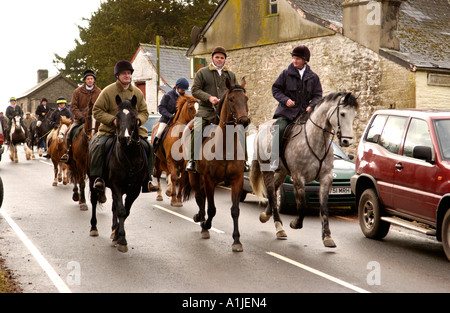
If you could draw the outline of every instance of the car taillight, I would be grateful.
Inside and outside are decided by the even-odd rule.
[[[3,144],[4,142],[4,138],[3,134],[0,134],[0,144]]]

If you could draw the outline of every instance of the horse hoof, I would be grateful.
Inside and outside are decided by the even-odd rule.
[[[52,186],[56,187],[58,184],[57,182],[53,182]]]
[[[287,235],[285,231],[283,230],[281,230],[277,232],[276,235],[277,239],[281,240],[285,240],[287,239]]]
[[[87,211],[88,209],[88,208],[87,204],[80,204],[80,210],[83,211]]]
[[[92,237],[98,237],[99,235],[99,234],[98,230],[91,230],[89,235]]]
[[[159,201],[163,201],[163,196],[161,195],[157,195],[156,200]]]
[[[173,202],[171,202],[171,206],[174,207],[183,207],[183,203],[175,201]]]
[[[200,218],[199,214],[195,214],[197,215],[194,215],[193,219],[195,223],[198,223],[204,220]]]
[[[259,218],[261,223],[265,223],[270,220],[270,219],[272,215],[273,214],[267,215],[266,212],[263,212],[261,213]]]
[[[336,246],[336,245],[332,238],[330,237],[325,237],[323,240],[324,246],[328,248],[335,248]]]
[[[233,244],[232,247],[232,251],[235,252],[243,252],[243,248],[242,244],[238,243],[239,244]]]
[[[172,196],[172,192],[168,190],[167,189],[166,194],[169,198],[170,197]]]
[[[210,239],[210,234],[208,230],[202,229],[201,233],[202,239]]]
[[[290,226],[293,229],[301,229],[302,227],[302,225],[298,223],[298,219],[295,219],[291,221]]]
[[[79,200],[79,195],[78,194],[74,194],[72,198],[72,199],[74,202],[78,202],[80,199]]]
[[[129,252],[128,251],[128,246],[126,245],[118,244],[117,247],[118,251],[119,251],[123,253]]]

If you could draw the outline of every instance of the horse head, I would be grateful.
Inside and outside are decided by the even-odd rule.
[[[139,136],[138,117],[138,113],[136,107],[137,103],[137,99],[135,95],[131,100],[122,100],[118,94],[116,97],[116,102],[118,106],[118,111],[116,115],[117,131],[116,129],[118,140],[122,145],[126,145],[128,146],[134,143],[140,143]]]
[[[57,136],[57,140],[58,144],[62,144],[65,136],[72,123],[72,121],[71,119],[64,116],[61,116],[60,121],[60,125],[58,129]]]
[[[357,111],[359,107],[357,100],[358,97],[353,96],[351,93],[339,93],[335,95],[334,99],[336,102],[336,104],[332,106],[328,112],[327,117],[334,130],[339,141],[340,146],[345,147],[350,146],[353,142],[353,121]]]
[[[176,113],[174,120],[186,125],[192,120],[193,120],[196,114],[199,107],[198,99],[192,96],[186,95],[182,96],[180,96],[177,102]]]
[[[22,121],[22,117],[18,114],[16,115],[15,115],[13,119],[14,127],[16,131],[20,131],[21,127],[22,127],[21,123]]]
[[[250,124],[250,120],[248,110],[248,99],[245,88],[246,82],[244,77],[241,81],[240,85],[236,85],[232,86],[230,80],[226,80],[227,93],[225,94],[224,98],[221,102],[221,107],[222,111],[220,120],[227,124],[231,122],[235,125],[242,125],[246,127]],[[222,114],[226,114],[223,119]]]

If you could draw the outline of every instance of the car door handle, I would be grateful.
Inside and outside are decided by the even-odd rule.
[[[403,167],[402,163],[398,163],[396,164],[395,165],[396,169],[400,170],[404,168]]]

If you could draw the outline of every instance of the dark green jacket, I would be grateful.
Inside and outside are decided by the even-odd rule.
[[[205,67],[198,71],[195,77],[191,90],[194,97],[200,100],[199,104],[199,108],[196,116],[204,118],[211,122],[215,117],[215,112],[212,105],[208,100],[211,95],[221,99],[227,90],[226,85],[226,79],[229,78],[232,85],[236,85],[237,83],[235,74],[233,73],[225,66],[221,75],[219,75],[215,67],[210,63],[209,67]]]

